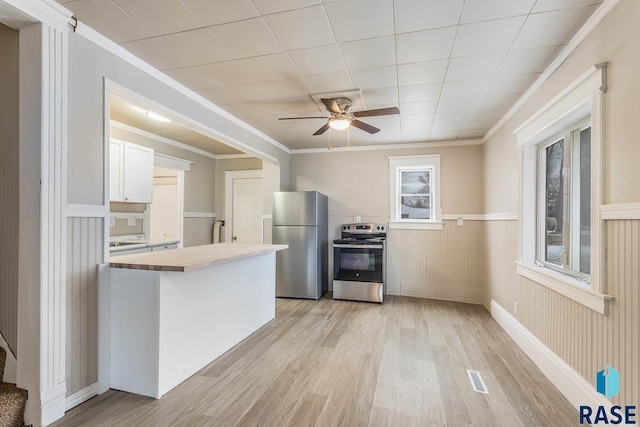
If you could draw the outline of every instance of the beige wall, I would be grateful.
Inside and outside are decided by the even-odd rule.
[[[389,216],[389,169],[387,156],[441,154],[442,194],[442,210],[446,215],[459,213],[470,214],[482,213],[483,208],[482,189],[482,145],[449,147],[425,149],[381,150],[369,151],[335,152],[320,154],[294,154],[291,159],[291,187],[296,190],[317,190],[329,196],[329,215],[342,215]]]
[[[441,154],[442,194],[443,214],[482,214],[482,145],[469,146],[394,150],[339,152],[320,154],[294,154],[291,161],[291,184],[294,190],[317,190],[329,196],[329,237],[330,241],[340,236],[340,224],[355,222],[357,215],[364,222],[386,223],[389,219],[390,201],[389,169],[387,156],[395,156],[425,154]],[[465,221],[461,227],[454,221],[445,221],[444,231],[410,230],[391,230],[388,234],[388,258],[387,293],[428,298],[447,299],[481,303],[484,276],[482,258],[484,240],[482,223],[477,221]],[[333,250],[330,244],[329,273],[333,277]]]
[[[536,283],[518,276],[513,262],[517,256],[517,222],[494,222],[486,224],[485,235],[487,275],[484,304],[493,299],[514,315],[513,303],[518,302],[518,320],[593,385],[595,372],[608,364],[620,370],[622,377],[621,394],[612,400],[616,404],[637,404],[640,398],[640,376],[638,359],[640,295],[639,253],[640,229],[637,221],[607,221],[607,263],[609,292],[616,300],[607,316],[600,315]],[[608,92],[604,95],[605,203],[640,202],[640,169],[637,164],[640,156],[636,125],[640,112],[640,80],[637,73],[640,68],[640,26],[640,1],[622,0],[512,119],[484,144],[484,202],[486,214],[514,211],[518,208],[518,162],[514,130],[571,82],[596,63],[608,61]]]
[[[0,25],[0,187],[0,332],[15,355],[17,350],[18,268],[18,248],[19,238],[18,234],[19,214],[18,206],[19,198],[19,119],[18,115],[19,33],[1,24]]]

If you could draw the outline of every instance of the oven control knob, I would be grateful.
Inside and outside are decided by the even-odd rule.
[[[384,226],[383,227],[382,225],[381,230],[384,231]]]
[[[377,230],[380,230],[380,226],[377,226]]]
[[[350,226],[347,226],[347,229],[350,229]]]

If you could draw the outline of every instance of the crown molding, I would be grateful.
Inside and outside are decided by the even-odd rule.
[[[585,23],[558,55],[529,88],[515,103],[507,112],[485,135],[482,139],[483,144],[485,142],[513,116],[538,90],[577,48],[581,43],[596,27],[620,0],[605,0]]]
[[[473,140],[464,140],[429,142],[409,143],[387,144],[362,146],[340,147],[331,148],[293,149],[291,150],[291,154],[329,153],[355,151],[368,151],[391,150],[425,148],[457,147],[466,146],[480,145],[484,142],[478,138]]]

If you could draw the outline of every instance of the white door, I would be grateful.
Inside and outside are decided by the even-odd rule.
[[[232,208],[232,241],[242,243],[262,243],[262,210],[263,206],[262,187],[262,178],[234,178],[233,183]]]

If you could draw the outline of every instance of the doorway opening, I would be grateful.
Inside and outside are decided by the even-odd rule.
[[[154,165],[153,190],[153,201],[149,206],[149,234],[150,240],[179,240],[179,247],[183,246],[183,224],[184,212],[183,193],[184,171],[176,169]]]

